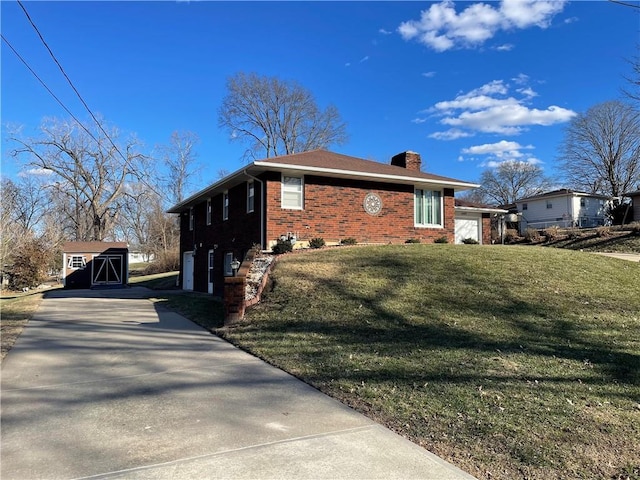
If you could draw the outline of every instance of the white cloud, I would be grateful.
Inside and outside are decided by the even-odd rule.
[[[378,31],[379,33],[384,35],[388,35],[392,34],[392,32],[387,30],[383,28],[380,28]]]
[[[421,124],[426,122],[428,120],[424,118],[416,118],[411,121],[412,123]]]
[[[472,48],[480,45],[492,38],[497,32],[534,27],[544,28],[548,27],[553,17],[563,10],[566,0],[502,0],[497,8],[492,4],[474,3],[458,13],[452,0],[445,0],[439,3],[431,5],[428,10],[421,11],[420,20],[411,20],[401,23],[397,30],[404,40],[416,40],[439,53],[454,48]]]
[[[495,47],[495,50],[500,51],[510,51],[514,49],[516,47],[512,44],[505,44]]]
[[[53,174],[53,171],[49,169],[41,168],[34,168],[23,171],[22,171],[17,175],[21,177],[34,176],[48,176]]]
[[[359,62],[362,63],[369,60],[370,57],[368,56],[363,57],[362,60],[361,58]]]
[[[435,76],[436,74],[436,72],[435,71],[431,71],[429,72],[425,72],[421,74],[423,77],[427,78],[431,78]]]
[[[441,132],[435,132],[427,136],[430,138],[433,138],[439,140],[455,140],[460,138],[464,138],[474,136],[473,133],[454,128]]]
[[[522,87],[515,90],[518,96],[509,95],[510,86],[501,80],[495,80],[470,91],[466,93],[460,93],[453,100],[441,101],[426,111],[440,118],[439,122],[460,131],[491,133],[506,135],[516,135],[521,133],[530,126],[548,126],[569,121],[577,114],[572,110],[553,105],[543,108],[532,108],[527,105],[538,94],[529,87],[524,84],[529,78],[521,74],[515,80]],[[440,132],[431,138],[450,139],[451,133]],[[456,138],[460,138],[459,133],[455,133]]]
[[[462,155],[470,155],[474,156],[469,160],[481,160],[480,166],[487,167],[495,167],[504,162],[519,162],[533,164],[542,163],[529,151],[534,149],[533,145],[522,146],[517,142],[502,140],[495,143],[476,145],[461,150],[461,157],[466,158]]]

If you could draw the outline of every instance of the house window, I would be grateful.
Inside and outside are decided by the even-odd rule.
[[[233,253],[231,252],[226,252],[224,256],[224,275],[227,276],[233,276],[233,271],[231,266],[233,259]]]
[[[282,181],[282,194],[281,207],[288,209],[303,209],[303,181],[302,177],[293,177],[283,176]]]
[[[223,194],[223,220],[228,220],[229,216],[229,195],[227,191],[226,190]]]
[[[211,225],[212,219],[212,205],[211,198],[208,198],[207,200],[207,204],[206,209],[207,207],[206,219],[206,223],[207,225]]]
[[[87,257],[83,256],[74,255],[69,258],[68,263],[68,268],[75,269],[82,269],[86,267],[86,258]]]
[[[527,203],[523,203],[522,206],[522,210],[525,211],[528,209],[528,205]]]
[[[247,181],[247,213],[250,213],[254,211],[255,195],[254,183],[253,181],[249,181],[248,183]]]
[[[549,209],[553,208],[552,203],[550,200],[547,200],[546,204],[546,208]]]
[[[586,207],[586,200],[583,196],[581,199],[580,197],[580,207]]]
[[[415,224],[418,226],[442,226],[442,209],[441,192],[437,191],[432,191],[420,189],[416,189],[414,197],[415,215]]]
[[[192,231],[193,231],[194,227],[194,211],[192,206],[189,210],[189,230]]]

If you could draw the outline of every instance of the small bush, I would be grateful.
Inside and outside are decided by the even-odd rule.
[[[309,242],[309,247],[314,249],[318,249],[324,247],[326,243],[324,239],[320,237],[315,237],[317,238],[312,238]]]
[[[508,243],[513,243],[517,242],[520,238],[517,230],[513,229],[506,229],[504,237],[504,241]]]
[[[291,241],[287,239],[288,240],[278,240],[276,244],[272,248],[272,252],[277,255],[285,253],[290,252],[293,250],[293,245]]]
[[[355,238],[351,237],[343,239],[342,239],[340,243],[342,245],[355,245],[357,244],[357,240]]]
[[[478,244],[480,243],[476,240],[472,238],[466,238],[462,240],[463,245],[464,244]]]
[[[418,238],[412,238],[405,241],[405,244],[417,244],[421,243],[421,240]]]
[[[547,241],[553,241],[559,238],[559,230],[558,226],[551,226],[546,228],[543,231],[543,235],[546,237]]]
[[[525,232],[525,240],[532,243],[540,241],[541,237],[541,236],[538,230],[533,228],[528,228]]]
[[[448,243],[448,239],[446,236],[442,236],[437,238],[434,240],[434,243],[442,244],[446,244]]]
[[[628,226],[633,234],[638,235],[640,235],[640,221],[637,221],[630,223]]]
[[[577,228],[573,227],[567,231],[567,235],[569,239],[573,240],[578,239],[582,237],[582,232]]]
[[[180,260],[178,249],[168,251],[162,252],[155,254],[154,261],[148,264],[144,270],[144,274],[148,275],[169,272],[179,270]]]
[[[600,226],[602,227],[597,227],[595,231],[597,237],[604,238],[605,238],[611,235],[611,228],[607,226]]]

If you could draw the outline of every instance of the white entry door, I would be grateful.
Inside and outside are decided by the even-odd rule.
[[[208,251],[208,293],[213,295],[214,287],[214,250],[212,249]]]
[[[183,267],[182,290],[193,290],[194,270],[194,261],[193,252],[189,251],[183,253]]]

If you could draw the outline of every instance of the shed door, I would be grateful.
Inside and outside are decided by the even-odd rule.
[[[455,218],[455,244],[462,244],[464,239],[471,238],[479,242],[481,241],[481,235],[480,231],[481,225],[481,219],[476,216],[460,216]]]
[[[92,259],[92,285],[123,284],[123,255],[100,255]]]

